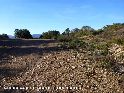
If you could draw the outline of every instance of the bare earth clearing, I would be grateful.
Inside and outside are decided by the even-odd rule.
[[[5,41],[0,41],[0,84],[1,90],[0,88],[0,93],[109,93],[123,93],[124,91],[124,75],[122,72],[121,74],[115,73],[113,71],[105,69],[99,67],[99,62],[102,58],[102,56],[99,56],[95,57],[90,51],[86,50],[81,50],[80,52],[75,50],[69,49],[62,49],[58,46],[57,41],[53,40],[7,40]],[[23,87],[26,89],[3,89],[4,85],[14,87]],[[123,61],[122,59],[122,63],[124,63]],[[26,87],[28,87],[27,91]]]

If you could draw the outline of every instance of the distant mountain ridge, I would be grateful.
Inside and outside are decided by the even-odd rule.
[[[40,34],[32,34],[32,37],[34,38],[38,38],[42,35]],[[15,36],[11,35],[8,35],[10,39],[15,39]]]
[[[32,34],[32,37],[34,38],[38,38],[42,35],[40,34]]]
[[[15,36],[11,35],[9,35],[7,36],[11,39],[15,39]]]

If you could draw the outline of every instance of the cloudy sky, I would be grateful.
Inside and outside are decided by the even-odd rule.
[[[58,30],[61,32],[62,32],[67,28],[73,29],[74,28],[80,28],[85,25],[91,26],[92,27],[96,29],[102,28],[103,26],[114,23],[124,23],[124,0],[0,0],[0,34],[5,33],[11,35],[15,34],[14,33],[14,29],[26,29],[30,30],[31,34],[40,34],[49,30]]]

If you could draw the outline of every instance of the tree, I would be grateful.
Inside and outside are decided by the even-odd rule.
[[[75,37],[79,37],[92,35],[93,31],[96,31],[94,29],[89,26],[84,26],[80,29],[76,28],[72,30],[74,38]]]
[[[77,28],[74,28],[74,30],[73,28],[71,32],[79,32],[81,30]]]
[[[6,34],[2,34],[2,35],[4,38],[9,39],[9,36]]]
[[[83,26],[81,29],[81,30],[86,31],[94,31],[94,29],[92,27],[88,26]]]
[[[43,37],[42,33],[39,38],[40,39],[44,38]]]
[[[51,38],[48,32],[43,32],[42,35],[42,39],[51,39]]]
[[[0,39],[9,39],[9,36],[6,34],[2,34],[1,36],[0,34]]]
[[[62,34],[62,35],[66,35],[69,36],[70,30],[68,27]]]
[[[99,29],[97,30],[92,32],[93,35],[98,35],[102,33],[103,32],[105,32],[101,29]]]
[[[30,39],[32,38],[32,36],[29,31],[30,30],[24,29],[15,29],[14,33],[15,31],[14,35],[15,33],[15,38],[19,38]]]
[[[44,32],[42,35],[42,38],[45,39],[57,39],[60,34],[60,32],[55,30],[49,30],[48,32]]]

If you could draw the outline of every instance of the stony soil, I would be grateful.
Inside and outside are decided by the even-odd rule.
[[[21,46],[17,44],[12,46],[7,45],[7,47],[1,48],[0,52],[0,86],[1,88],[0,93],[123,93],[124,91],[124,73],[123,75],[124,69],[124,59],[122,55],[124,55],[124,49],[122,46],[116,45],[115,44],[109,49],[110,53],[110,55],[104,56],[100,56],[91,51],[84,49],[80,50],[80,51],[69,49],[62,49],[59,47],[57,47],[57,42],[51,40],[50,42],[44,43],[40,42],[36,40],[35,43],[25,43],[23,42],[27,42],[24,40],[25,41],[21,41],[25,44]],[[114,64],[111,68],[105,68],[101,66],[101,60],[102,60],[107,57],[109,57],[111,61],[112,59]],[[3,89],[6,85],[6,88],[10,86],[14,88],[25,88],[23,89]],[[119,68],[117,69],[114,68]]]

